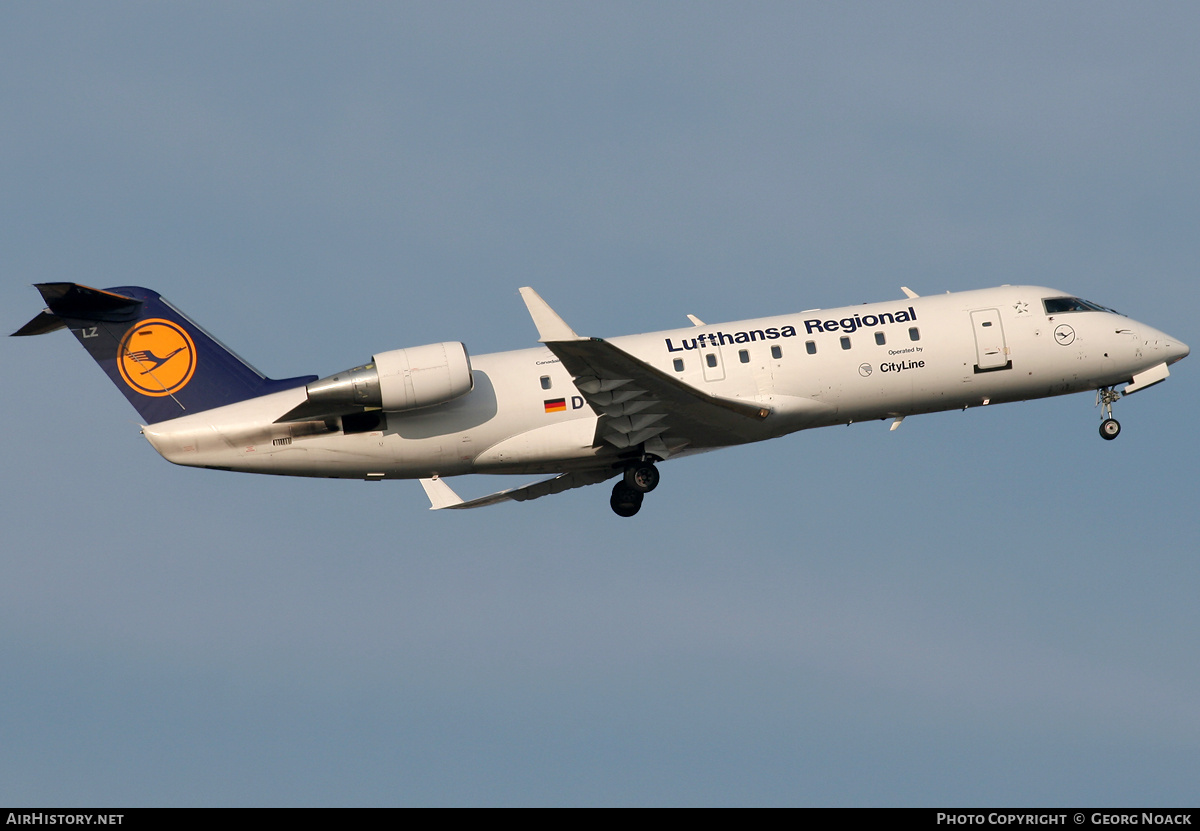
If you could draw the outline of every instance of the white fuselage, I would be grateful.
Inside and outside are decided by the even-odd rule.
[[[613,338],[608,342],[676,379],[715,396],[758,403],[772,412],[766,419],[746,422],[740,443],[757,441],[808,428],[1038,398],[1114,386],[1177,360],[1189,352],[1184,343],[1148,326],[1107,311],[1046,312],[1042,299],[1066,297],[1064,293],[1040,287],[1009,286]],[[471,357],[474,390],[448,403],[417,410],[382,414],[374,429],[345,433],[340,420],[276,424],[275,420],[305,400],[304,386],[144,427],[151,444],[167,459],[178,464],[274,474],[350,478],[417,478],[475,473],[559,472],[596,465],[598,456],[616,456],[618,450],[597,438],[597,416],[550,349],[539,347]],[[683,453],[716,449],[692,442]]]

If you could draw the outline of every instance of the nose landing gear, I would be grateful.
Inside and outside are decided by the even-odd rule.
[[[1121,425],[1112,415],[1112,404],[1121,397],[1121,393],[1110,386],[1097,390],[1097,406],[1103,406],[1105,417],[1100,426],[1099,431],[1102,438],[1106,440],[1114,439],[1120,434]]]

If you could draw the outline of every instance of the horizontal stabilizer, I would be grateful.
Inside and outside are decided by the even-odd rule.
[[[47,309],[43,311],[15,332],[11,336],[30,336],[44,334],[55,331],[59,329],[66,328],[66,324],[55,314]]]
[[[71,283],[34,284],[49,307],[12,335],[27,336],[43,334],[67,327],[66,320],[119,323],[134,320],[143,304],[140,300],[111,292]]]

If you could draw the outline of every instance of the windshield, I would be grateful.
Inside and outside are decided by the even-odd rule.
[[[1118,314],[1115,310],[1077,297],[1061,297],[1057,298],[1048,298],[1042,299],[1047,315],[1072,312],[1095,311]]]

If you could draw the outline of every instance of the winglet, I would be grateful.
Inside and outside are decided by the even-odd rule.
[[[456,506],[464,502],[441,478],[435,477],[428,479],[421,479],[420,482],[431,502],[431,510],[437,510]]]
[[[914,299],[919,297],[919,295],[906,286],[901,286],[902,291],[903,291],[908,299]]]
[[[519,291],[538,330],[540,342],[547,342],[581,340],[586,340],[578,336],[562,318],[530,287],[521,287]]]

